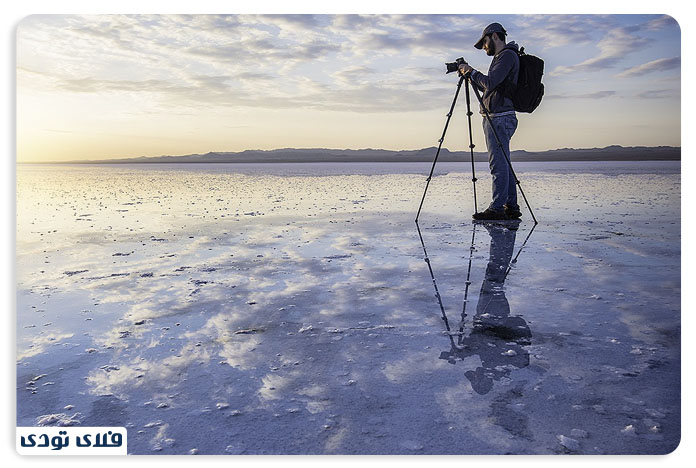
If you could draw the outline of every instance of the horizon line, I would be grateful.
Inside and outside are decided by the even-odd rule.
[[[396,150],[381,148],[340,148],[318,147],[285,147],[270,149],[246,149],[238,151],[210,151],[203,153],[191,153],[175,155],[162,154],[154,156],[136,156],[114,157],[102,159],[66,160],[42,161],[21,161],[15,160],[15,164],[70,164],[103,163],[110,161],[139,160],[153,158],[183,158],[189,156],[202,156],[210,154],[238,154],[248,152],[270,152],[288,150],[316,150],[339,151],[385,151],[395,153],[421,151],[437,148],[435,145],[421,148]],[[666,145],[646,146],[642,145],[636,146],[626,146],[614,144],[601,147],[585,147],[581,148],[565,147],[552,149],[531,151],[530,150],[520,149],[511,150],[511,153],[519,152],[532,153],[544,153],[556,151],[572,151],[601,150],[610,148],[633,149],[641,148],[650,149],[662,148],[679,149],[681,150],[681,146]],[[446,151],[450,153],[469,152],[467,149],[455,150],[451,150],[444,146],[440,151]],[[478,154],[486,154],[488,151],[477,151]]]

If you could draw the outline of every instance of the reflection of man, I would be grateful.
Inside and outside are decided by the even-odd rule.
[[[520,67],[517,44],[513,42],[506,43],[506,30],[498,23],[492,23],[485,28],[480,39],[473,47],[480,49],[484,49],[488,55],[493,57],[486,76],[466,63],[459,65],[460,72],[471,79],[472,84],[483,91],[483,102],[491,118],[492,126],[488,119],[483,118],[483,128],[489,155],[489,165],[492,177],[492,201],[485,211],[473,214],[473,218],[479,220],[492,220],[519,219],[521,214],[517,200],[516,182],[505,155],[510,155],[510,141],[518,125],[513,103],[506,93],[507,89],[516,86]],[[501,141],[502,149],[498,144],[493,130]]]
[[[512,258],[516,236],[516,226],[509,226],[513,229],[504,226],[491,224],[484,224],[489,233],[491,238],[489,259],[484,280],[481,287],[474,326],[484,332],[505,339],[514,339],[521,336],[518,327],[526,327],[526,331],[522,332],[526,337],[530,336],[526,322],[520,317],[510,317],[510,308],[503,288],[507,270]]]
[[[506,226],[491,224],[484,224],[491,238],[489,260],[479,296],[472,332],[468,337],[463,337],[451,351],[441,353],[440,358],[445,359],[452,363],[470,356],[479,355],[482,364],[474,370],[467,371],[465,375],[470,381],[473,389],[480,394],[488,393],[493,386],[493,382],[509,375],[513,369],[526,367],[529,363],[529,354],[522,346],[530,344],[531,332],[525,320],[518,316],[510,316],[510,307],[503,287],[508,267],[512,258],[515,243],[517,226]]]

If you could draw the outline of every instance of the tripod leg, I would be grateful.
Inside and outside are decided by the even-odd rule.
[[[472,178],[473,187],[474,205],[474,213],[478,212],[477,206],[476,183],[477,179],[475,175],[474,158],[474,147],[472,131],[471,117],[473,114],[471,110],[470,103],[469,78],[466,78],[466,85],[465,92],[467,109],[467,113],[469,136],[470,144],[469,146],[471,154]]]
[[[452,104],[450,108],[441,138],[439,140],[439,145],[431,168],[430,173],[426,181],[426,185],[415,220],[417,224],[430,181],[434,172],[434,169],[442,147],[447,129],[452,116],[461,87],[464,78],[462,75],[459,80]]]
[[[496,131],[489,113],[484,104],[481,96],[477,87],[473,85],[474,92],[484,112],[484,115],[488,122],[492,130],[498,145],[504,154],[512,175],[513,176],[527,207],[534,221],[535,225],[539,223],[538,222],[529,203],[513,168],[509,155],[505,151],[498,135]]]
[[[447,332],[452,332],[446,315],[445,308],[442,301],[442,298],[439,291],[434,273],[427,252],[421,231],[417,220],[416,222],[417,230],[423,250],[424,254],[424,260],[427,264],[431,277],[435,292],[435,297],[437,298],[441,311],[441,317],[445,324]],[[451,335],[449,335],[452,344],[454,347],[454,341]]]
[[[473,224],[472,235],[468,265],[467,278],[466,277],[464,298],[461,317],[459,328],[459,337],[458,341],[459,345],[462,345],[463,339],[463,331],[465,326],[466,314],[466,309],[468,301],[468,296],[469,288],[471,284],[471,269],[472,265],[473,253],[475,249],[475,238],[476,224]]]

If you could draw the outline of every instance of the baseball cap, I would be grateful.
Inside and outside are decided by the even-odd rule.
[[[491,23],[484,29],[481,37],[474,46],[477,49],[482,49],[483,45],[484,38],[488,35],[498,32],[500,33],[507,34],[505,30],[501,24],[497,23]]]

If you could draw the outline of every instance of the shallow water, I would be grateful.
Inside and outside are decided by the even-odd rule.
[[[17,425],[33,425],[45,415],[63,415],[66,423],[128,427],[129,453],[200,454],[352,453],[455,454],[512,453],[667,453],[678,445],[680,430],[680,163],[528,163],[515,166],[539,223],[535,229],[525,208],[521,225],[472,225],[471,175],[464,164],[440,164],[428,190],[418,231],[414,219],[430,164],[18,166],[17,175]],[[477,167],[479,205],[491,195],[484,166]]]

